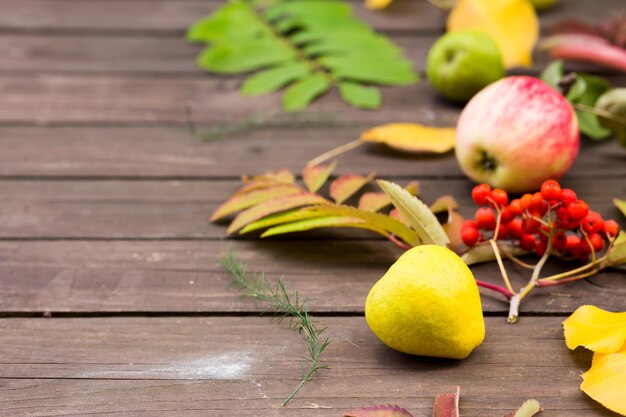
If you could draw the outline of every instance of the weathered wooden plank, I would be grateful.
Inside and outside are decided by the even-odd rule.
[[[191,318],[12,319],[0,321],[0,339],[12,341],[0,344],[3,365],[0,371],[0,410],[11,415],[80,415],[105,413],[109,415],[182,415],[223,416],[229,409],[246,416],[337,416],[351,408],[383,402],[397,403],[418,415],[428,415],[436,394],[461,386],[461,414],[467,417],[498,416],[517,407],[528,398],[537,398],[545,409],[541,416],[610,416],[608,412],[579,391],[580,375],[590,365],[591,354],[583,350],[569,352],[564,344],[560,318],[527,318],[514,326],[505,324],[501,317],[486,318],[487,336],[483,345],[464,361],[435,360],[399,354],[382,345],[371,333],[362,317],[319,319],[332,341],[324,356],[331,369],[318,374],[285,409],[279,405],[299,381],[301,366],[297,358],[305,352],[299,336],[294,332],[265,318],[251,317]]]
[[[402,252],[390,243],[380,240],[338,241],[313,241],[295,240],[287,242],[270,241],[256,242],[209,242],[187,241],[165,242],[130,242],[112,241],[0,242],[0,313],[7,314],[54,312],[59,313],[84,312],[226,312],[263,311],[264,307],[240,298],[238,291],[228,288],[230,278],[219,265],[221,257],[230,250],[253,271],[265,271],[271,281],[283,276],[288,287],[309,300],[309,309],[314,312],[336,312],[363,313],[364,301],[370,289]],[[623,272],[615,270],[601,273],[588,280],[534,291],[522,304],[522,315],[530,313],[569,313],[585,302],[610,309],[623,310],[626,291]],[[506,300],[493,292],[481,289],[484,310],[491,313],[504,314],[509,310]],[[487,282],[502,284],[495,262],[472,267],[475,276]],[[515,288],[523,286],[529,277],[528,272],[506,264]],[[566,271],[568,266],[548,264],[545,274]]]
[[[136,75],[157,74],[162,76],[177,77],[181,76],[192,77],[206,76],[205,72],[198,68],[195,61],[203,46],[189,44],[181,37],[119,36],[86,35],[76,36],[46,34],[6,34],[0,37],[0,47],[6,58],[0,61],[0,71],[9,72],[98,74],[131,74]],[[405,51],[405,55],[414,62],[414,66],[419,73],[425,71],[427,53],[440,34],[425,34],[423,35],[391,35],[390,38]],[[528,71],[536,73],[543,69],[550,59],[547,54],[536,51],[534,67]],[[604,71],[601,67],[579,64],[568,64],[568,69],[574,71],[593,72]]]
[[[201,123],[238,122],[246,121],[262,112],[276,113],[281,111],[281,94],[275,94],[252,98],[239,95],[240,79],[227,77],[185,78],[174,79],[151,76],[138,78],[125,77],[46,74],[26,75],[0,75],[0,125],[22,124],[49,125],[66,124],[149,125],[171,125],[186,126],[189,121],[184,106],[189,105],[194,109],[197,121]],[[329,119],[340,122],[387,123],[391,120],[408,121],[449,125],[455,123],[460,107],[446,103],[428,82],[420,82],[412,86],[383,88],[383,107],[378,111],[365,111],[353,108],[342,102],[336,89],[315,102],[307,111],[301,113],[299,117],[311,119]],[[609,77],[615,85],[620,86],[626,83],[624,77]]]
[[[304,122],[299,126],[275,128],[266,125],[225,134],[218,142],[209,144],[194,139],[186,128],[154,128],[132,127],[119,128],[77,127],[0,127],[0,177],[26,176],[103,177],[190,177],[203,178],[236,177],[242,174],[255,174],[285,167],[298,174],[307,161],[330,149],[353,140],[372,124],[362,124],[347,126],[322,126],[317,122]],[[357,172],[366,173],[374,170],[381,176],[430,177],[463,178],[462,174],[452,153],[442,156],[412,156],[389,150],[385,146],[369,144],[340,156],[337,173]],[[583,138],[580,156],[566,177],[601,177],[626,175],[626,151],[613,140],[598,143]],[[245,161],[245,165],[228,163],[222,161]],[[268,123],[277,116],[268,115]],[[207,130],[217,128],[208,125]]]
[[[241,185],[237,180],[199,181],[122,181],[118,180],[70,181],[2,180],[0,186],[0,239],[20,238],[159,239],[199,238],[212,239],[225,237],[225,226],[209,224],[207,219],[214,209],[231,195]],[[607,217],[618,218],[619,213],[612,203],[612,197],[626,195],[626,182],[621,178],[604,178],[600,188],[596,179],[573,178],[562,182],[564,186],[571,187],[596,210]],[[422,197],[427,203],[444,194],[454,195],[460,202],[463,215],[472,215],[475,208],[469,197],[472,183],[464,179],[423,179],[421,183]],[[351,236],[365,236],[361,233],[352,232]]]
[[[0,16],[0,29],[7,31],[82,32],[91,33],[128,33],[169,35],[176,34],[181,35],[190,24],[214,10],[222,3],[218,1],[186,0],[181,1],[171,0],[131,0],[121,1],[99,0],[4,0],[3,12]],[[358,16],[368,21],[376,29],[386,31],[437,31],[442,29],[445,20],[442,12],[423,1],[396,1],[387,10],[380,12],[367,11],[362,2],[353,0],[352,3]],[[539,16],[544,26],[564,17],[583,17],[593,23],[616,15],[625,10],[622,0],[603,0],[592,5],[586,0],[569,0]]]

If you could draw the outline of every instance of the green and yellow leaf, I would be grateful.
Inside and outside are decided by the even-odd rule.
[[[611,353],[620,350],[624,347],[626,340],[626,312],[620,313],[609,312],[591,305],[585,305],[578,308],[563,324],[566,344],[569,349],[575,349],[576,347],[581,346],[598,353]]]
[[[297,194],[302,192],[301,188],[294,184],[285,184],[283,185],[279,185],[269,188],[256,189],[243,194],[236,194],[217,208],[210,218],[211,221],[215,221],[225,217],[231,214],[248,208],[252,206],[257,205],[265,201],[291,194]]]
[[[376,127],[365,132],[361,136],[361,140],[365,142],[371,142],[382,143],[390,147],[403,152],[416,153],[446,153],[454,148],[456,139],[455,128],[449,128],[430,127],[422,125],[407,123],[395,123]]]
[[[359,174],[347,174],[338,178],[331,183],[329,192],[331,197],[339,204],[341,204],[357,192],[374,178],[374,174],[371,174],[366,177]]]
[[[364,211],[354,207],[343,205],[321,205],[307,208],[305,210],[321,214],[333,216],[345,216],[359,219],[365,222],[383,229],[398,237],[411,246],[416,246],[421,242],[415,231],[408,227],[403,223],[384,214]]]
[[[296,209],[267,216],[259,220],[249,224],[240,230],[240,234],[248,233],[253,231],[267,228],[278,225],[313,218],[320,215],[299,209]]]
[[[613,247],[612,248],[607,255],[607,259],[602,262],[600,266],[612,266],[621,264],[626,263],[626,234],[624,231],[620,231],[616,239],[613,243]]]
[[[532,63],[532,52],[539,35],[539,22],[534,8],[529,0],[458,0],[456,4],[452,9],[447,22],[447,31],[454,31],[468,29],[482,30],[492,36],[497,43],[503,57],[505,68],[521,66],[530,67]]]
[[[381,192],[368,192],[361,195],[359,200],[358,207],[359,209],[367,211],[376,212],[386,207],[391,204],[391,199],[385,193]]]
[[[442,246],[447,246],[450,242],[443,228],[436,217],[428,207],[416,197],[411,194],[396,184],[379,179],[378,183],[386,194],[390,196],[392,203],[406,219],[417,234],[422,242],[426,244],[434,244]]]
[[[626,200],[623,200],[615,198],[613,201],[616,207],[622,212],[625,217],[626,215]]]
[[[263,202],[246,210],[239,213],[232,222],[227,231],[229,235],[239,230],[248,224],[273,214],[299,207],[318,204],[329,204],[328,200],[316,194],[308,193],[302,193],[289,195]]]
[[[270,172],[263,174],[252,176],[243,175],[241,180],[245,183],[253,183],[257,182],[262,183],[270,182],[287,183],[295,183],[295,177],[292,172],[286,169],[281,169],[274,172]]]
[[[269,229],[261,235],[262,238],[282,234],[305,231],[314,229],[334,227],[340,227],[359,228],[369,230],[382,235],[388,237],[389,233],[384,229],[360,219],[346,216],[320,216],[319,213],[310,213],[315,215],[315,217],[292,222],[280,225]]]
[[[321,165],[313,166],[308,166],[304,168],[303,173],[303,180],[305,184],[310,192],[317,192],[326,182],[334,170],[338,162],[334,161],[330,165],[326,166]]]

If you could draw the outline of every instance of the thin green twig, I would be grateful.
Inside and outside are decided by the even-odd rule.
[[[328,366],[320,365],[320,355],[330,343],[329,339],[319,340],[325,329],[318,328],[309,315],[305,301],[300,300],[298,292],[289,293],[281,277],[274,286],[267,280],[263,272],[255,275],[248,274],[245,269],[245,265],[230,252],[221,261],[222,266],[232,277],[231,285],[242,291],[242,295],[267,305],[268,309],[280,314],[282,319],[289,318],[289,324],[291,328],[295,329],[304,336],[309,356],[303,359],[310,364],[308,372],[302,376],[301,382],[282,404],[283,407],[292,399],[304,385],[308,381],[312,378],[314,374],[323,369],[328,369]]]

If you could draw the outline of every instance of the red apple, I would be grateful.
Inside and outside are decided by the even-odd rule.
[[[460,115],[457,126],[456,157],[464,173],[473,180],[512,192],[536,191],[544,180],[560,178],[570,167],[578,154],[579,144],[579,134],[577,118],[569,102],[558,92],[537,78],[525,76],[511,76],[489,85],[472,98]]]

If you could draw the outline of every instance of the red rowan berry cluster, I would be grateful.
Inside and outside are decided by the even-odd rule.
[[[550,254],[566,259],[577,259],[584,262],[605,248],[607,242],[611,241],[619,233],[619,225],[613,220],[604,220],[600,214],[590,210],[586,202],[577,198],[576,193],[570,189],[563,189],[556,180],[547,180],[541,186],[540,191],[533,194],[526,194],[509,202],[509,197],[506,191],[499,189],[492,189],[488,184],[481,184],[474,187],[471,194],[474,202],[481,207],[477,209],[473,220],[465,220],[461,230],[461,236],[464,243],[469,246],[491,239],[508,239],[525,251],[535,252],[540,258],[550,249]]]

